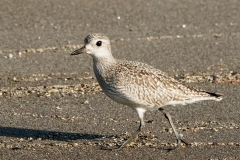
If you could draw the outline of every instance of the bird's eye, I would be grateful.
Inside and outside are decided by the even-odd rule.
[[[97,41],[96,45],[99,46],[103,45],[102,44],[102,41]]]

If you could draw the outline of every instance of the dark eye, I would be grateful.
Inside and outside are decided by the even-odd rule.
[[[96,44],[97,46],[101,46],[102,45],[102,41],[98,41]]]

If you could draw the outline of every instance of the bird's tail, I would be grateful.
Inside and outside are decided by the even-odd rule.
[[[222,100],[222,96],[224,95],[218,93],[214,93],[205,91],[204,92],[208,94],[212,97],[214,97],[216,101],[221,101]]]

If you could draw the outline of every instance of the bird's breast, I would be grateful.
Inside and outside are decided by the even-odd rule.
[[[110,98],[115,101],[119,103],[133,107],[137,104],[136,103],[131,97],[130,98],[126,91],[126,87],[121,84],[118,75],[114,74],[116,73],[111,71],[105,72],[98,68],[94,68],[95,75],[98,82],[104,93]]]

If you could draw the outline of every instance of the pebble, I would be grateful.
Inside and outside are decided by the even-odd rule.
[[[90,101],[86,100],[82,103],[85,104],[89,104],[89,102]]]
[[[10,54],[8,56],[9,59],[13,58],[13,56],[14,55]]]

